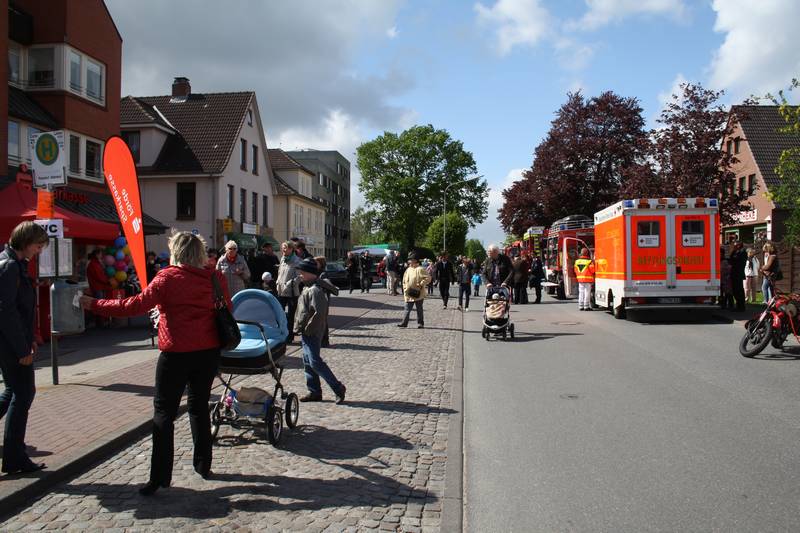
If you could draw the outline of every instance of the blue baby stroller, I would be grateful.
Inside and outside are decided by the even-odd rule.
[[[293,428],[297,425],[299,414],[299,402],[296,394],[286,392],[281,382],[284,367],[279,363],[286,353],[286,340],[288,336],[287,320],[282,308],[275,297],[265,291],[257,289],[246,289],[232,296],[233,314],[239,326],[242,340],[236,348],[222,353],[218,375],[225,388],[219,400],[210,404],[212,438],[216,439],[221,425],[226,424],[238,429],[255,426],[263,422],[266,426],[267,439],[273,445],[277,445],[281,438],[284,415],[287,427]],[[239,375],[253,375],[269,374],[276,380],[272,394],[259,388],[242,388],[237,391],[231,385],[233,378]]]

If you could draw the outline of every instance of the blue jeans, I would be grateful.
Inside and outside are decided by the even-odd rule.
[[[6,414],[5,428],[3,444],[2,471],[6,472],[21,469],[30,463],[25,447],[25,436],[29,410],[35,395],[35,377],[33,365],[25,366],[19,364],[18,359],[12,355],[3,353],[0,357],[0,363],[5,389],[0,396],[0,419]]]
[[[322,393],[320,377],[324,380],[336,395],[341,391],[342,385],[337,379],[331,370],[321,357],[321,338],[302,335],[301,340],[305,376],[308,390],[313,395],[321,396]]]
[[[765,276],[762,282],[762,292],[765,305],[772,297],[773,295],[773,288],[771,280]]]

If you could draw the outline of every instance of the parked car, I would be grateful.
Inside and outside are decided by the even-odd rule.
[[[337,261],[335,262],[330,262],[326,263],[325,274],[328,280],[336,286],[340,288],[348,288],[349,286],[348,275],[343,262]]]

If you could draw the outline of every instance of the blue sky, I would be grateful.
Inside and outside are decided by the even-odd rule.
[[[256,89],[267,132],[270,147],[337,149],[354,162],[355,146],[385,131],[399,131],[411,125],[428,123],[447,130],[474,153],[479,169],[492,187],[488,220],[470,232],[486,244],[504,238],[496,217],[501,190],[532,163],[532,151],[546,133],[554,112],[565,101],[567,92],[579,89],[588,97],[609,90],[639,99],[651,126],[666,99],[683,79],[726,91],[730,103],[752,94],[778,90],[800,74],[800,54],[796,53],[795,26],[800,17],[799,0],[483,0],[476,2],[453,0],[309,0],[221,3],[210,1],[106,0],[124,38],[123,95],[166,94],[173,75],[189,76],[195,92]],[[354,208],[362,200],[353,183]]]

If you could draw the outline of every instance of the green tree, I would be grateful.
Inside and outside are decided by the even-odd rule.
[[[786,227],[785,240],[792,247],[800,242],[800,106],[790,105],[784,91],[780,91],[777,97],[767,95],[779,108],[779,112],[787,124],[780,131],[792,138],[791,147],[783,150],[775,171],[780,178],[780,185],[771,188],[769,195],[776,205],[789,212],[785,223]],[[793,78],[789,91],[800,87],[800,80]]]
[[[487,256],[487,253],[481,241],[477,239],[468,239],[465,245],[465,250],[464,255],[465,255],[475,260],[480,264],[484,262]]]
[[[446,251],[451,255],[460,255],[464,253],[466,241],[466,236],[469,228],[466,220],[458,212],[452,211],[447,213],[446,224]],[[445,249],[443,240],[444,234],[444,228],[443,217],[440,215],[434,219],[426,231],[425,240],[425,246],[434,250],[437,254]]]
[[[386,236],[384,231],[380,228],[378,217],[374,210],[365,209],[363,206],[359,206],[351,215],[351,241],[353,245],[368,244],[384,242]]]
[[[436,216],[440,216],[445,188],[452,184],[447,192],[447,207],[459,213],[471,228],[486,219],[488,207],[488,185],[484,179],[461,183],[476,174],[477,168],[473,155],[464,149],[462,142],[453,139],[446,130],[436,129],[431,125],[413,127],[399,134],[388,132],[359,146],[357,150],[357,164],[362,176],[359,185],[370,208],[375,210],[378,226],[385,231],[387,239],[400,242],[402,249],[412,249],[419,238],[423,237]]]
[[[515,242],[521,240],[521,237],[513,234],[507,234],[503,242],[502,243],[503,246],[510,246]]]

